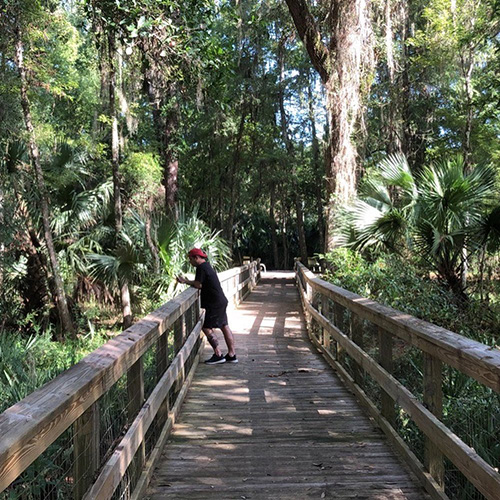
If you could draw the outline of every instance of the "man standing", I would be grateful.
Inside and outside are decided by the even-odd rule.
[[[196,273],[194,281],[189,280],[182,276],[177,277],[178,283],[184,283],[201,290],[201,307],[206,310],[204,324],[202,329],[214,351],[213,357],[205,361],[206,364],[237,363],[238,360],[235,354],[234,343],[234,338],[231,330],[228,325],[226,310],[228,301],[223,292],[218,278],[216,273],[212,267],[207,261],[207,256],[201,249],[193,248],[188,253],[189,262],[196,268]],[[214,332],[214,328],[220,328],[223,334],[229,352],[223,357],[217,338]]]

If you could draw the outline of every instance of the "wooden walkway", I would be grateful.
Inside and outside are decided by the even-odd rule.
[[[267,273],[252,294],[230,317],[230,324],[235,334],[239,363],[210,366],[200,364],[173,432],[166,446],[145,498],[152,500],[171,499],[299,499],[305,498],[410,499],[419,500],[429,498],[389,446],[384,436],[374,425],[331,369],[315,351],[307,337],[299,299],[292,273]],[[206,348],[205,357],[212,354]]]

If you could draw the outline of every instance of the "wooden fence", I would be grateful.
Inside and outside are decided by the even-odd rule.
[[[445,493],[445,461],[449,460],[481,493],[459,496],[463,498],[486,498],[492,500],[500,499],[500,477],[497,464],[489,463],[446,426],[442,423],[443,391],[443,366],[447,365],[472,378],[496,398],[500,390],[500,350],[487,346],[401,312],[384,306],[333,285],[319,278],[298,261],[296,269],[298,285],[311,339],[329,363],[368,409],[371,415],[404,457],[433,498],[449,498]],[[396,348],[402,350],[404,345],[418,350],[422,361],[421,394],[415,395],[393,375]],[[401,414],[409,416],[424,435],[424,458],[420,460],[396,430]],[[493,423],[490,436],[496,448],[500,447],[498,415],[491,415]],[[367,329],[375,332],[373,342],[368,342]],[[376,388],[381,396],[374,398]]]
[[[140,498],[146,487],[157,459],[174,423],[198,362],[202,340],[200,333],[204,316],[199,306],[199,290],[189,288],[173,299],[89,355],[65,372],[0,415],[0,499],[81,499]],[[254,261],[249,264],[220,273],[219,278],[228,298],[238,305],[261,278],[259,262]],[[107,434],[116,428],[110,439]]]

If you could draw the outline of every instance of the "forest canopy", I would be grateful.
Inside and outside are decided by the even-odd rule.
[[[351,246],[373,260],[379,252],[395,253],[441,281],[459,300],[490,299],[488,288],[497,276],[500,234],[499,181],[499,3],[493,0],[372,0],[309,2],[305,0],[268,1],[79,1],[5,0],[0,11],[0,286],[1,328],[14,331],[52,330],[59,340],[88,330],[88,304],[120,307],[123,326],[175,293],[175,274],[187,270],[184,254],[192,246],[203,246],[218,269],[241,262],[244,256],[260,257],[270,269],[290,269],[295,259],[327,254],[339,245]],[[475,290],[467,284],[468,274],[475,276]]]

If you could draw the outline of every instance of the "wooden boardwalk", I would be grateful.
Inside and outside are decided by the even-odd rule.
[[[171,499],[293,499],[311,498],[404,499],[427,499],[426,494],[387,443],[384,436],[364,413],[357,402],[308,341],[300,304],[292,273],[267,273],[254,291],[240,307],[230,315],[230,324],[235,334],[239,363],[210,366],[200,364],[173,432],[165,448],[145,498],[152,500]],[[207,348],[205,357],[212,355]]]

